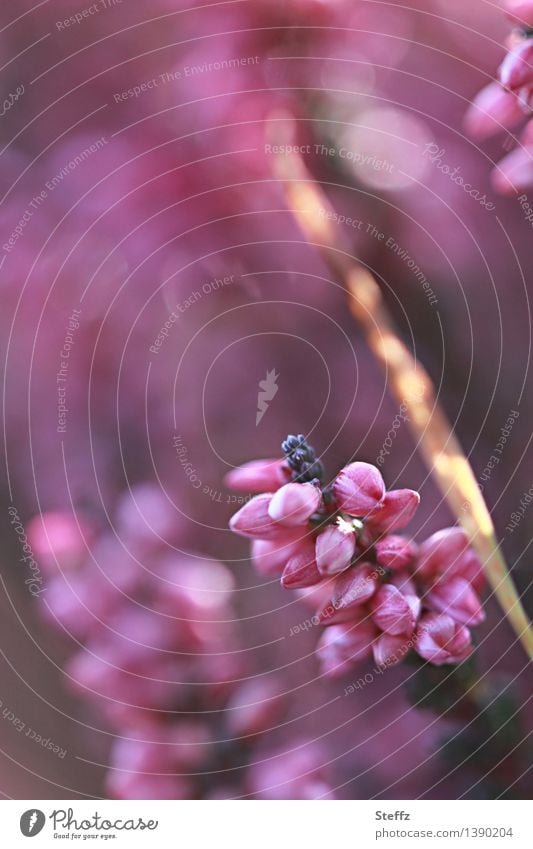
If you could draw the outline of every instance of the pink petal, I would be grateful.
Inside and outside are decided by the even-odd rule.
[[[302,536],[301,531],[294,531],[294,541],[287,542],[284,540],[262,540],[256,539],[252,540],[251,556],[254,566],[260,574],[269,577],[277,577],[281,575],[289,559],[300,550],[306,541]]]
[[[311,483],[293,483],[284,484],[273,496],[268,507],[268,513],[273,520],[287,526],[297,526],[306,524],[308,520],[318,509],[321,503],[321,494],[319,489]]]
[[[376,558],[381,565],[387,568],[396,570],[403,569],[412,563],[417,551],[417,546],[411,541],[401,536],[389,535],[380,540],[375,544]]]
[[[339,576],[336,580],[332,599],[332,603],[335,609],[340,610],[360,605],[369,600],[375,593],[379,585],[379,578],[376,569],[370,564],[361,564],[353,567],[349,570]]]
[[[281,583],[284,588],[293,589],[312,586],[322,580],[322,576],[318,570],[315,558],[315,545],[311,542],[302,545],[298,553],[292,556],[289,560],[281,576]]]
[[[288,530],[274,521],[268,511],[273,495],[265,493],[254,497],[243,506],[231,519],[229,525],[233,532],[246,537],[264,539],[282,539]]]
[[[486,139],[500,132],[506,128],[510,128],[524,119],[524,111],[516,94],[503,88],[499,82],[492,82],[480,91],[468,109],[464,121],[466,131],[474,138],[479,141]]]
[[[248,462],[232,470],[225,476],[224,481],[227,486],[232,489],[255,493],[274,492],[290,480],[290,470],[282,459],[266,459]]]
[[[380,472],[375,466],[362,462],[355,462],[345,467],[336,478],[333,488],[338,507],[353,516],[366,516],[385,496],[385,485]]]
[[[523,86],[533,84],[533,44],[529,38],[520,43],[510,51],[506,55],[499,69],[499,77],[501,82],[504,87],[515,90]]]
[[[529,146],[517,148],[501,160],[491,173],[492,184],[497,191],[503,194],[514,195],[516,191],[527,189],[533,185],[533,148]]]
[[[472,649],[470,632],[465,626],[459,625],[447,614],[427,613],[421,620],[415,638],[415,648],[420,656],[436,665],[459,663],[471,653]]]
[[[533,0],[507,0],[506,4],[507,15],[519,25],[533,27]]]
[[[411,520],[415,514],[420,502],[420,497],[417,492],[409,489],[387,491],[382,501],[366,515],[366,524],[374,531],[389,532],[403,529]]]
[[[470,583],[476,591],[480,591],[483,587],[485,583],[485,576],[482,564],[476,553],[470,547],[456,560],[452,568],[448,570],[447,575],[462,577]]]
[[[438,531],[420,545],[416,577],[430,578],[445,573],[448,569],[452,569],[458,559],[468,548],[468,538],[462,528],[452,527]]]
[[[416,621],[415,609],[409,603],[406,598],[397,588],[390,584],[386,584],[380,588],[371,603],[372,617],[375,624],[385,632],[395,636],[404,634],[409,635],[413,632]]]
[[[336,625],[326,629],[317,646],[317,654],[320,661],[323,674],[332,678],[338,677],[348,671],[354,663],[367,657],[372,654],[372,643],[377,633],[373,624],[368,621],[352,625],[348,624]]]
[[[404,635],[394,636],[383,632],[377,639],[373,645],[374,660],[378,666],[392,666],[402,661],[412,646],[411,640]]]
[[[425,599],[429,607],[439,612],[447,614],[460,624],[476,625],[485,620],[485,615],[480,600],[468,581],[460,577],[453,577],[440,580],[427,594]]]
[[[316,543],[316,558],[318,567],[321,573],[325,576],[333,575],[343,571],[349,566],[355,552],[355,533],[352,531],[346,531],[337,526],[331,526],[318,536]]]

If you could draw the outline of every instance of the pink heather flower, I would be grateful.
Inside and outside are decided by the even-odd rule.
[[[237,737],[254,735],[262,733],[271,728],[278,719],[283,708],[283,699],[280,695],[279,683],[269,678],[264,677],[252,679],[243,683],[236,691],[226,705],[226,724],[230,733]]]
[[[412,642],[411,638],[404,635],[399,635],[395,636],[387,633],[383,633],[373,642],[373,652],[375,663],[379,666],[392,666],[402,661],[412,646]]]
[[[252,541],[251,555],[254,566],[260,574],[269,577],[279,577],[282,573],[289,559],[300,551],[307,540],[302,539],[302,529],[295,531],[294,535],[295,539],[289,542],[272,540],[262,540],[256,539]]]
[[[458,557],[445,574],[449,577],[454,576],[459,576],[467,580],[478,593],[483,588],[485,581],[485,576],[482,564],[477,554],[469,547],[465,552]]]
[[[345,521],[333,526],[329,526],[318,537],[316,541],[316,558],[318,569],[323,576],[334,575],[345,570],[350,564],[355,552],[356,540],[354,531]]]
[[[374,532],[388,533],[403,529],[411,520],[415,514],[420,502],[420,497],[417,492],[409,489],[402,489],[388,491],[381,502],[369,512],[365,519],[368,527]]]
[[[497,121],[505,128],[511,127],[523,117],[530,117],[533,92],[533,40],[529,30],[533,25],[531,0],[507,0],[508,16],[522,28],[516,29],[507,40],[508,52],[499,68],[500,92],[493,83],[483,90],[468,111],[465,122],[467,128],[476,138],[485,137],[498,130]],[[533,186],[532,123],[530,120],[523,131],[519,146],[500,161],[492,170],[491,179],[494,187],[499,193],[512,195],[517,191],[523,191]]]
[[[351,622],[354,623],[354,613],[357,609],[357,605],[344,607],[338,609],[334,607],[332,600],[328,599],[326,603],[319,608],[316,614],[317,624],[324,627]],[[359,609],[364,610],[364,608]]]
[[[515,91],[526,85],[531,85],[533,82],[533,41],[526,39],[515,46],[512,50],[508,52],[499,69],[499,76],[501,84],[505,87]]]
[[[533,0],[507,0],[506,7],[508,15],[517,25],[533,27]]]
[[[531,145],[524,147],[519,147],[512,151],[500,161],[492,172],[491,178],[495,189],[503,194],[514,195],[516,191],[528,189],[533,183],[533,149]]]
[[[326,629],[319,641],[317,648],[317,654],[321,664],[322,673],[328,677],[339,677],[352,667],[354,662],[361,660],[372,655],[372,644],[377,634],[376,626],[368,620],[351,624],[334,625]]]
[[[411,635],[414,630],[420,606],[420,600],[415,596],[405,596],[394,586],[390,584],[384,584],[377,592],[371,603],[372,618],[375,624],[383,631],[394,636],[403,635]]]
[[[230,520],[230,529],[241,536],[262,539],[281,539],[287,535],[287,528],[275,522],[269,514],[269,509],[273,496],[265,493],[256,496],[246,503]]]
[[[332,600],[332,604],[335,610],[342,610],[363,604],[373,596],[379,585],[379,578],[375,568],[372,564],[365,563],[355,566],[336,578]]]
[[[439,612],[448,614],[458,623],[472,626],[481,623],[486,618],[479,598],[469,582],[465,579],[460,577],[453,577],[439,580],[426,595],[425,601],[429,607]]]
[[[265,459],[246,463],[232,470],[225,476],[224,481],[227,486],[232,489],[254,493],[269,492],[274,492],[290,480],[290,470],[284,461],[279,459]]]
[[[380,503],[385,495],[385,485],[380,472],[375,466],[364,462],[354,462],[344,468],[336,478],[333,488],[338,507],[350,515],[356,517],[364,517]]]
[[[445,664],[452,664],[459,663],[471,654],[472,650],[471,637],[469,629],[463,625],[459,625],[448,614],[428,613],[421,618],[415,638],[415,649],[420,656],[438,666]]]
[[[282,586],[288,589],[302,588],[312,586],[318,583],[322,578],[317,566],[315,556],[315,547],[313,541],[307,541],[302,544],[298,552],[289,559],[281,577],[281,582]]]
[[[58,571],[69,571],[74,570],[81,566],[87,554],[87,545],[91,541],[93,534],[87,523],[74,514],[64,511],[56,511],[34,516],[27,524],[27,538],[36,558],[43,570],[49,574],[53,574]]]
[[[468,539],[463,529],[458,527],[452,527],[438,531],[422,543],[419,549],[418,563],[416,573],[416,577],[430,578],[447,573],[449,569],[453,569],[457,561],[468,549]]]
[[[443,645],[438,626],[451,622],[458,626],[478,624],[485,617],[476,591],[483,585],[483,571],[479,559],[469,545],[467,534],[459,527],[445,528],[420,544],[393,532],[406,526],[416,512],[420,499],[418,493],[409,489],[386,491],[379,469],[367,463],[355,462],[342,469],[331,487],[323,488],[324,468],[302,434],[285,439],[283,448],[293,480],[271,493],[259,495],[237,513],[230,525],[243,535],[254,536],[252,555],[262,575],[281,575],[282,587],[294,590],[316,610],[312,624],[327,626],[328,634],[321,637],[317,651],[325,676],[340,676],[359,660],[373,653],[376,663],[384,667],[399,662],[416,642],[423,657],[433,651],[438,663],[452,663],[470,653],[470,631],[452,628],[451,648]],[[429,636],[416,624],[422,619],[433,628]],[[318,513],[321,522],[309,523],[312,513]]]
[[[379,564],[387,568],[395,570],[404,569],[412,563],[417,552],[417,546],[411,541],[400,536],[393,535],[389,535],[378,541],[375,545],[376,558]]]
[[[310,483],[300,483],[292,482],[284,485],[273,495],[268,508],[269,515],[273,520],[289,527],[294,526],[304,525],[308,520],[319,508],[322,500],[320,490],[314,485]]]
[[[524,118],[524,111],[516,94],[505,90],[499,82],[492,82],[480,91],[470,106],[465,116],[464,122],[466,131],[474,138],[479,141],[486,139],[500,132],[504,129],[512,127]]]
[[[417,588],[413,577],[407,570],[402,572],[394,572],[391,576],[390,583],[402,592],[405,596],[413,595],[417,595]]]

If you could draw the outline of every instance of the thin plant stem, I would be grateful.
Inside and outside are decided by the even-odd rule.
[[[275,170],[283,185],[290,208],[308,240],[320,253],[337,280],[345,288],[349,311],[362,331],[370,349],[384,369],[389,388],[408,411],[408,423],[426,464],[481,560],[488,580],[508,621],[531,659],[533,655],[533,631],[497,541],[493,522],[470,465],[451,426],[436,397],[432,381],[424,368],[413,356],[399,336],[378,284],[372,274],[347,251],[333,223],[333,211],[322,189],[307,171],[299,154],[277,156]],[[280,138],[287,126],[292,140],[293,128],[284,120],[274,121],[278,143],[287,144],[287,138]]]

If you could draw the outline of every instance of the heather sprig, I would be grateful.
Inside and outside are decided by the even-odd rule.
[[[77,695],[89,701],[105,721],[112,740],[105,782],[107,794],[114,799],[219,799],[251,795],[260,798],[272,798],[271,776],[255,753],[258,740],[277,725],[286,706],[282,683],[276,675],[252,674],[243,658],[233,605],[233,578],[226,565],[202,555],[168,554],[163,539],[179,545],[180,529],[168,501],[156,486],[145,482],[118,497],[114,518],[116,535],[94,527],[91,522],[67,511],[44,513],[29,520],[28,537],[47,577],[47,591],[41,600],[42,612],[51,624],[75,641],[76,649],[66,663],[67,682]],[[329,793],[320,748],[311,740],[291,741],[290,752],[280,749],[274,733],[274,743],[268,751],[273,763],[281,762],[290,779],[276,791],[302,800]],[[299,769],[303,758],[313,765],[308,772]]]
[[[483,584],[482,564],[469,546],[465,532],[458,526],[441,530],[420,544],[397,532],[404,530],[413,517],[421,500],[418,493],[409,489],[387,490],[381,472],[370,463],[355,461],[341,469],[330,486],[324,487],[314,472],[319,461],[303,435],[290,436],[281,444],[285,458],[278,461],[276,490],[257,494],[230,519],[231,530],[252,540],[252,559],[259,572],[270,576],[279,575],[284,589],[322,588],[326,601],[316,613],[319,623],[328,629],[319,641],[317,652],[324,674],[332,678],[344,673],[356,662],[371,655],[379,666],[390,666],[404,659],[411,649],[433,665],[457,664],[472,654],[471,628],[486,618],[478,594]],[[254,461],[255,482],[247,472],[246,482],[259,484],[272,471],[274,460]],[[240,483],[242,476],[237,469],[226,479],[230,487]]]

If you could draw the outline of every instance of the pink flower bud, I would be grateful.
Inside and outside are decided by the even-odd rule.
[[[529,38],[520,43],[510,51],[506,55],[499,69],[499,77],[502,85],[507,88],[514,90],[518,89],[525,85],[530,85],[533,81],[533,44]]]
[[[27,528],[28,541],[39,564],[46,573],[53,574],[58,571],[68,571],[78,569],[82,564],[86,555],[88,542],[92,539],[92,533],[85,521],[74,514],[66,511],[62,512],[58,511],[34,516],[28,523]]]
[[[373,648],[374,660],[378,666],[392,666],[402,661],[412,646],[412,640],[405,635],[394,636],[387,633],[383,633],[374,641]]]
[[[302,531],[298,530],[294,532],[294,541],[285,542],[285,540],[252,540],[251,556],[254,566],[260,574],[269,577],[279,577],[282,573],[289,559],[300,550],[302,544],[305,544],[305,537],[302,537]]]
[[[321,503],[321,493],[317,487],[309,483],[293,483],[284,484],[273,496],[268,509],[271,519],[286,526],[298,526],[306,524],[308,520],[318,509]]]
[[[346,624],[336,625],[326,629],[319,641],[316,651],[321,664],[321,671],[326,677],[335,678],[342,675],[352,667],[354,663],[372,655],[372,642],[377,635],[377,631],[373,623],[367,620],[356,624]]]
[[[491,179],[494,187],[498,192],[508,195],[514,195],[516,191],[529,189],[533,184],[533,148],[530,145],[517,148],[503,158],[491,172]]]
[[[415,648],[419,655],[433,664],[438,665],[459,663],[471,654],[472,648],[470,631],[467,627],[457,624],[448,614],[429,613],[422,616],[415,638]]]
[[[372,618],[375,624],[385,632],[394,636],[401,635],[411,635],[414,629],[419,609],[419,600],[415,597],[404,596],[396,587],[390,584],[385,584],[379,589],[371,603]]]
[[[411,541],[400,536],[389,535],[375,543],[376,559],[383,566],[390,569],[397,570],[403,569],[412,563],[417,551],[417,546]]]
[[[378,573],[373,565],[366,563],[355,566],[338,577],[335,582],[332,600],[333,607],[337,610],[355,607],[364,603],[372,597],[378,588],[379,584]]]
[[[464,119],[465,129],[469,135],[479,141],[486,139],[500,132],[505,128],[509,128],[521,121],[524,117],[524,112],[516,94],[505,90],[499,82],[492,82],[480,91],[471,104]]]
[[[284,460],[277,459],[268,459],[248,462],[232,470],[225,476],[224,481],[227,486],[232,489],[254,493],[274,492],[290,480],[290,470]]]
[[[507,15],[519,25],[523,27],[525,25],[531,27],[533,26],[533,0],[507,0],[506,4]]]
[[[468,548],[468,538],[463,529],[458,527],[453,527],[439,530],[420,545],[416,577],[431,578],[446,573],[448,569],[453,569],[459,559]]]
[[[349,566],[355,552],[355,532],[344,524],[327,527],[318,537],[316,543],[316,557],[318,568],[322,575],[327,576],[333,575],[343,571]]]
[[[350,607],[339,609],[335,608],[332,601],[328,600],[326,604],[316,612],[316,620],[318,625],[325,627],[349,622],[354,623],[354,615],[355,609],[354,607]],[[364,612],[364,608],[361,608],[361,612]]]
[[[246,503],[231,519],[229,525],[232,531],[242,536],[261,539],[276,539],[283,538],[288,530],[275,522],[270,515],[268,509],[273,498],[272,494],[264,493],[256,496]]]
[[[255,678],[243,683],[233,694],[225,709],[226,724],[231,735],[240,737],[259,734],[269,730],[279,717],[283,706],[283,699],[279,696],[280,689],[278,683],[269,678]]]
[[[452,568],[447,571],[447,576],[455,576],[462,577],[470,583],[476,591],[480,591],[483,587],[485,583],[485,576],[482,564],[476,553],[469,547],[455,562]]]
[[[135,486],[121,495],[116,509],[116,523],[119,536],[125,537],[127,541],[142,546],[148,546],[157,545],[162,541],[175,538],[176,532],[183,523],[183,519],[166,494],[157,485],[150,483],[143,483]]]
[[[485,615],[480,600],[468,581],[460,577],[444,578],[437,582],[426,595],[425,599],[429,607],[439,612],[448,614],[458,623],[472,626],[484,621]]]
[[[307,542],[302,544],[299,552],[291,557],[286,566],[281,577],[281,585],[287,589],[294,589],[312,586],[318,583],[322,580],[322,576],[318,570],[315,557],[315,547],[313,542]]]
[[[403,595],[408,596],[410,595],[417,596],[417,589],[414,581],[409,572],[396,572],[391,575],[390,582],[394,586],[401,591]]]
[[[385,485],[379,470],[373,465],[362,462],[354,462],[344,468],[337,477],[333,488],[338,507],[350,515],[364,517],[381,502],[385,494]]]
[[[382,501],[366,516],[366,525],[374,532],[387,533],[403,529],[411,520],[415,514],[420,502],[420,497],[417,492],[409,489],[387,491]]]

